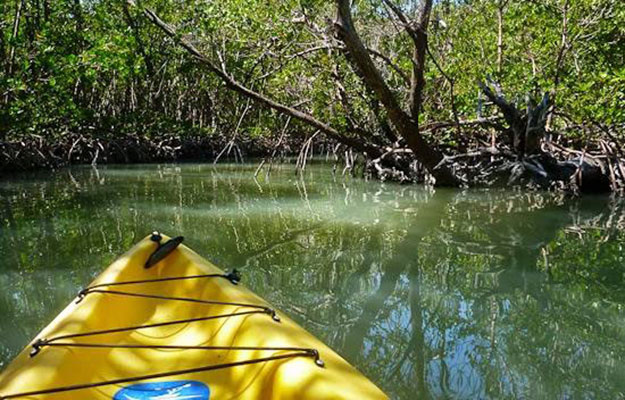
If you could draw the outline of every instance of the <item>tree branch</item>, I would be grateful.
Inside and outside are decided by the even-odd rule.
[[[207,57],[198,50],[186,37],[178,35],[176,29],[159,18],[155,12],[146,8],[144,11],[145,16],[178,44],[223,81],[228,88],[274,110],[303,122],[317,129],[322,132],[327,136],[359,151],[364,152],[373,157],[377,157],[381,154],[380,150],[375,147],[370,145],[345,136],[332,127],[309,114],[283,104],[276,101],[241,84],[225,71],[216,65]]]
[[[350,6],[350,0],[336,0],[337,8],[337,18],[335,22],[335,27],[337,34],[345,45],[354,63],[359,70],[361,78],[367,87],[373,92],[383,105],[391,122],[405,141],[409,148],[414,152],[415,156],[436,179],[436,184],[457,186],[460,182],[447,167],[436,168],[443,158],[442,154],[430,146],[419,132],[418,122],[403,111],[393,93],[387,85],[379,71],[375,66],[366,48],[357,33],[353,25]],[[425,47],[422,52],[425,53]]]

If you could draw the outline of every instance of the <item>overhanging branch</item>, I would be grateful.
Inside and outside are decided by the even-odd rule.
[[[343,135],[339,131],[309,114],[278,102],[241,84],[229,74],[216,65],[206,56],[201,52],[186,38],[179,35],[174,27],[164,21],[153,11],[146,8],[143,13],[149,20],[182,47],[198,61],[204,65],[223,81],[228,88],[249,98],[261,104],[300,121],[317,129],[329,137],[358,151],[366,153],[373,157],[378,157],[381,153],[378,148]]]

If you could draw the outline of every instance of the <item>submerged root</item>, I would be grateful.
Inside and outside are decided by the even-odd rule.
[[[213,160],[225,144],[225,139],[221,137],[205,137],[201,136],[180,138],[175,136],[165,135],[155,138],[150,138],[131,135],[112,138],[94,138],[83,135],[68,135],[50,142],[39,136],[31,136],[15,142],[0,142],[0,172],[40,169],[53,169],[72,164],[86,164],[166,162],[186,160]],[[267,151],[269,144],[261,140],[250,140],[237,145],[237,153],[238,159],[242,159],[242,153],[251,156],[256,156]]]
[[[592,151],[578,151],[550,143],[543,143],[543,152],[521,158],[504,145],[498,146],[479,147],[465,153],[445,156],[438,166],[446,166],[452,170],[467,187],[522,187],[532,189],[564,191],[570,193],[601,193],[616,192],[623,193],[625,189],[625,158],[619,157],[612,146],[605,142]],[[367,162],[367,170],[370,176],[383,180],[390,180],[402,183],[431,183],[432,179],[424,167],[413,160],[409,149],[390,149],[380,157]]]
[[[543,142],[540,153],[519,158],[506,144],[475,147],[467,152],[445,156],[438,165],[448,167],[467,187],[522,187],[534,189],[565,191],[571,193],[604,193],[608,192],[625,193],[625,160],[618,145],[610,141],[600,140],[594,147],[580,151],[552,142]],[[231,143],[224,137],[195,137],[181,138],[167,135],[154,139],[137,136],[123,136],[110,139],[96,139],[82,135],[68,136],[52,143],[38,136],[32,136],[17,142],[0,142],[0,171],[27,170],[41,168],[52,169],[72,164],[165,162],[187,160],[212,160]],[[319,141],[319,147],[326,150],[326,158],[330,157],[331,149],[335,163],[345,161],[341,172],[354,174],[358,165],[362,165],[364,176],[377,179],[402,183],[433,183],[433,179],[424,166],[416,161],[410,149],[402,148],[386,148],[382,155],[373,159],[327,141]],[[236,145],[237,159],[243,161],[243,154],[248,157],[266,157],[270,153],[269,170],[278,150],[282,156],[289,154],[298,154],[296,169],[303,170],[313,155],[312,144],[316,134],[308,138],[301,138],[297,141],[286,140],[282,134],[277,143],[262,138],[255,141],[241,142]],[[257,175],[263,165],[256,170]]]

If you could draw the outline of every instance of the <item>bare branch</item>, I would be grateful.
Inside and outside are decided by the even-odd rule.
[[[361,78],[366,86],[374,93],[386,109],[388,117],[408,146],[414,153],[418,161],[423,164],[436,179],[439,185],[458,185],[459,181],[447,167],[436,169],[443,157],[440,153],[430,146],[419,132],[418,122],[403,111],[394,95],[375,66],[366,48],[357,33],[353,25],[349,0],[336,0],[337,8],[337,18],[335,22],[335,27],[337,34],[343,42],[349,52],[349,56],[360,72]],[[425,47],[422,52],[425,53]]]
[[[229,74],[217,66],[207,57],[198,50],[187,38],[178,35],[175,28],[161,20],[155,12],[146,8],[144,11],[145,16],[178,44],[188,52],[197,60],[208,68],[225,83],[227,87],[263,105],[301,121],[317,129],[322,132],[327,136],[359,151],[367,153],[375,157],[380,155],[380,151],[375,147],[343,135],[335,129],[327,124],[318,120],[314,116],[278,102],[264,95],[254,91],[249,88],[242,85]]]
[[[402,23],[406,29],[410,31],[414,31],[408,19],[405,15],[401,9],[392,2],[389,0],[383,0],[383,2],[396,16]]]

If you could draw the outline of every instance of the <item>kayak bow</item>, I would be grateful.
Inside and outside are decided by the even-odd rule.
[[[238,285],[240,277],[236,271],[225,273],[180,243],[182,238],[171,239],[154,234],[145,238],[111,265],[39,334],[28,348],[24,349],[0,376],[0,399],[103,399],[126,400],[159,399],[164,400],[187,399],[387,399],[380,390],[346,361],[316,338],[247,289]]]

